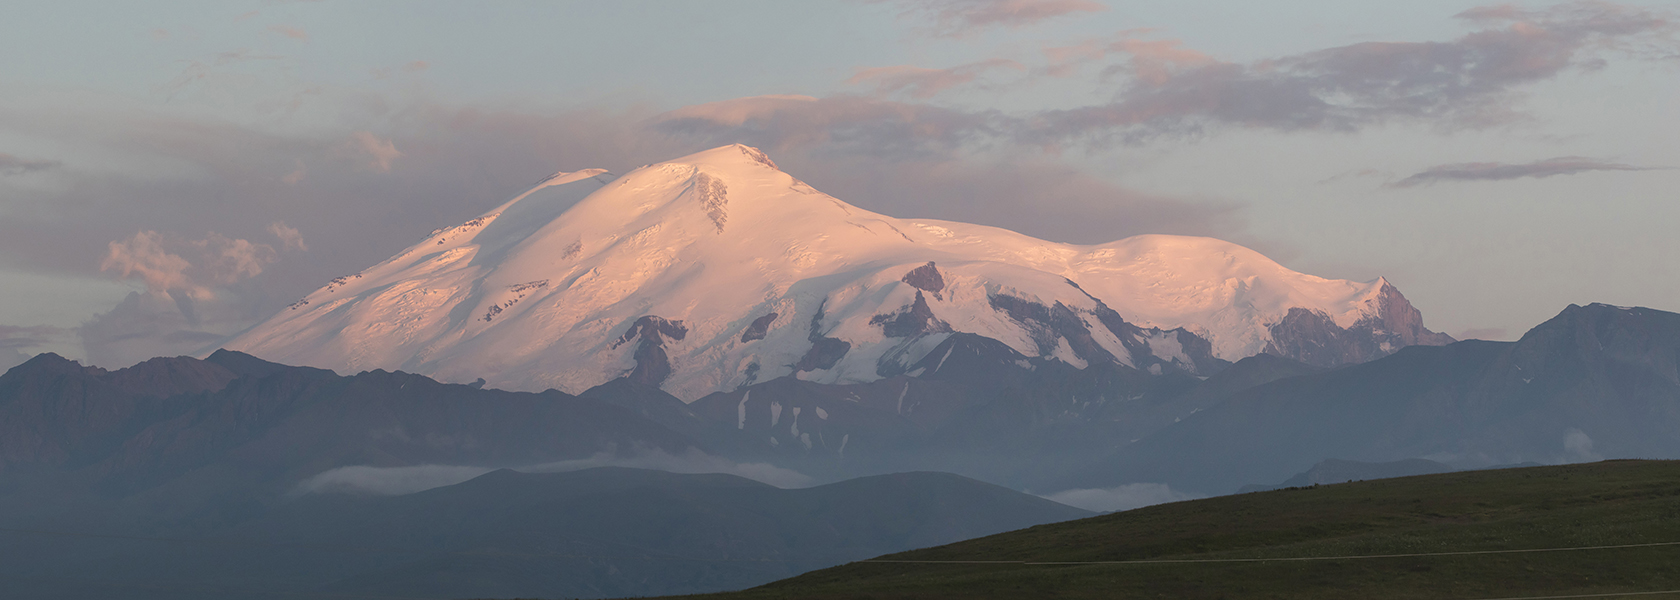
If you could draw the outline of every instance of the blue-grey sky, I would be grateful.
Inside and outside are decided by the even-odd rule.
[[[1207,234],[1247,244],[1302,272],[1363,281],[1386,275],[1421,309],[1429,326],[1462,337],[1511,339],[1571,303],[1599,302],[1680,310],[1680,237],[1670,232],[1680,219],[1680,6],[1673,2],[1489,4],[1441,0],[1381,3],[1314,1],[883,0],[814,2],[49,2],[8,6],[0,31],[0,217],[0,368],[48,349],[109,367],[194,349],[272,313],[331,278],[383,260],[431,230],[478,214],[555,170],[626,169],[736,140],[765,148],[788,171],[852,203],[893,215],[977,221],[1061,241],[1098,242],[1141,233]]]

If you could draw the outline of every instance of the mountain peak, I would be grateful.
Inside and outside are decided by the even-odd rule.
[[[226,345],[268,360],[353,372],[396,368],[462,384],[484,378],[491,387],[532,391],[553,388],[575,394],[620,377],[633,376],[684,400],[784,376],[824,383],[865,383],[896,374],[938,371],[939,357],[927,357],[953,334],[970,334],[996,341],[1019,356],[1061,361],[1079,368],[1105,363],[1157,372],[1206,369],[1261,352],[1272,336],[1268,328],[1294,309],[1308,310],[1345,329],[1381,310],[1368,299],[1381,285],[1320,278],[1292,271],[1250,249],[1212,238],[1149,234],[1098,245],[1060,244],[993,227],[946,221],[892,218],[847,204],[783,172],[760,149],[733,143],[639,168],[614,179],[599,169],[561,174],[472,221],[443,229],[381,265],[336,280]]]
[[[718,147],[692,154],[666,162],[680,164],[702,164],[723,167],[755,165],[779,171],[780,169],[766,153],[754,147],[737,143]]]

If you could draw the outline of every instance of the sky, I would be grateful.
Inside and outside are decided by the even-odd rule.
[[[895,216],[979,222],[1061,242],[1098,243],[1144,233],[1207,235],[1245,244],[1302,273],[1364,281],[1386,276],[1423,312],[1426,326],[1462,338],[1510,340],[1573,303],[1601,302],[1680,311],[1680,191],[1680,2],[1469,2],[973,0],[721,1],[698,2],[59,2],[10,5],[0,32],[0,218],[0,368],[47,350],[108,368],[197,350],[267,317],[331,279],[385,260],[434,230],[481,214],[554,172],[603,167],[616,173],[731,142],[762,147],[788,172],[850,203]]]

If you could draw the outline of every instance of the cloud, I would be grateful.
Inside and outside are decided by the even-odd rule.
[[[298,494],[323,493],[385,495],[402,495],[461,483],[495,470],[490,468],[469,466],[435,465],[418,465],[399,467],[345,466],[322,472],[300,483],[293,492]]]
[[[908,66],[892,66],[861,69],[844,83],[853,85],[872,84],[877,95],[885,95],[903,93],[913,98],[922,99],[930,98],[950,89],[972,82],[986,73],[1000,69],[1025,71],[1025,67],[1016,61],[1005,59],[990,59],[983,61],[942,69],[936,69]]]
[[[367,168],[382,173],[389,172],[393,161],[405,155],[397,150],[393,142],[388,139],[383,139],[367,131],[358,131],[353,133],[347,147],[365,158]]]
[[[109,242],[107,254],[100,267],[101,271],[116,271],[120,279],[138,278],[144,281],[149,290],[163,291],[188,287],[185,271],[192,266],[185,258],[163,249],[162,235],[154,231],[139,231],[130,239]]]
[[[281,177],[281,181],[288,185],[295,185],[302,181],[307,175],[307,166],[300,160],[293,160],[296,166],[293,170]]]
[[[683,474],[721,473],[735,475],[783,488],[805,487],[814,483],[811,478],[795,471],[763,463],[740,463],[694,450],[682,455],[674,455],[661,451],[637,451],[627,456],[604,451],[588,458],[519,467],[513,470],[535,473],[567,472],[599,467],[621,467],[656,470]],[[399,467],[346,466],[332,469],[308,478],[296,487],[294,493],[335,493],[389,495],[408,494],[464,482],[495,470],[489,467],[445,465],[416,465]]]
[[[771,150],[819,146],[862,154],[902,156],[949,154],[968,142],[983,140],[995,115],[960,111],[930,106],[845,95],[822,98],[780,95],[747,97],[685,107],[654,117],[652,126],[660,132],[700,141],[703,146],[740,142]]]
[[[933,34],[944,36],[962,36],[996,26],[1016,28],[1032,25],[1048,19],[1074,14],[1106,11],[1106,6],[1091,0],[895,0],[896,4],[903,10],[901,17],[919,18],[931,21]]]
[[[971,111],[864,96],[756,96],[685,107],[659,116],[655,126],[665,133],[728,143],[738,141],[773,149],[825,145],[832,151],[911,156],[949,155],[978,148],[1042,149],[1054,153],[1066,148],[1100,149],[1116,143],[1142,143],[1166,135],[1197,135],[1218,127],[1297,131],[1349,132],[1396,122],[1421,122],[1443,130],[1492,127],[1522,120],[1522,87],[1569,73],[1600,69],[1612,53],[1646,59],[1672,55],[1679,46],[1667,13],[1600,3],[1573,3],[1538,11],[1492,11],[1464,18],[1484,28],[1449,41],[1362,43],[1242,64],[1221,61],[1175,40],[1148,39],[1149,30],[1124,31],[1116,38],[1045,49],[1048,64],[1030,73],[1066,77],[1085,64],[1104,64],[1103,76],[1122,79],[1111,102],[1036,112]],[[1012,63],[998,59],[943,69],[900,66],[861,70],[847,82],[873,85],[876,92],[926,100]]]
[[[734,475],[783,488],[807,487],[815,483],[810,477],[796,471],[764,463],[741,463],[692,449],[684,454],[674,455],[658,449],[640,449],[627,455],[603,452],[586,459],[570,460],[518,468],[517,470],[529,472],[566,472],[606,466],[647,469],[689,474],[718,473]]]
[[[265,266],[277,260],[273,247],[211,233],[202,239],[192,240],[144,229],[128,238],[110,242],[99,269],[122,279],[139,279],[147,288],[142,292],[133,292],[109,312],[96,315],[77,329],[90,364],[124,367],[154,356],[193,354],[250,325],[262,315],[259,294],[244,282],[262,273]]]
[[[297,28],[276,24],[268,27],[267,31],[277,33],[291,39],[302,40],[308,40],[309,36],[307,32]]]
[[[0,176],[20,175],[56,169],[63,165],[58,161],[24,159],[5,153],[0,153]]]
[[[1547,80],[1569,71],[1589,71],[1602,67],[1606,53],[1619,52],[1648,59],[1673,50],[1675,26],[1663,12],[1596,2],[1578,2],[1541,10],[1488,10],[1460,16],[1486,28],[1446,42],[1370,42],[1243,64],[1214,61],[1170,42],[1122,40],[1122,47],[1102,50],[1125,52],[1132,58],[1117,68],[1135,76],[1112,103],[1042,113],[1024,123],[1017,135],[1026,140],[1103,142],[1116,135],[1126,142],[1168,133],[1195,133],[1212,124],[1290,131],[1350,131],[1398,120],[1424,120],[1444,128],[1481,128],[1511,122],[1521,117],[1517,105],[1521,86]],[[1092,56],[1096,49],[1063,50],[1068,59]]]
[[[226,286],[260,274],[264,266],[276,260],[273,247],[240,239],[232,239],[212,232],[202,239],[188,240],[143,229],[127,239],[110,242],[99,270],[116,273],[120,279],[139,278],[151,292],[166,292],[172,290],[195,291],[216,286]],[[184,258],[181,254],[191,254],[193,259]]]
[[[1112,512],[1129,510],[1159,504],[1202,498],[1202,496],[1175,491],[1165,484],[1153,483],[1134,483],[1111,488],[1099,489],[1080,489],[1068,490],[1043,496],[1047,499],[1071,506],[1097,512]]]
[[[1185,47],[1181,40],[1153,40],[1141,38],[1154,30],[1142,29],[1121,32],[1116,40],[1107,42],[1088,40],[1071,46],[1046,48],[1043,52],[1050,62],[1044,71],[1053,76],[1071,76],[1078,66],[1100,60],[1112,55],[1126,56],[1125,62],[1114,64],[1104,70],[1104,75],[1129,74],[1145,84],[1163,85],[1175,75],[1189,68],[1212,66],[1221,62],[1204,53]]]
[[[274,235],[281,241],[283,250],[296,250],[302,252],[306,252],[308,248],[298,230],[285,224],[283,221],[275,221],[268,226],[268,231]]]
[[[417,73],[429,69],[429,62],[421,60],[414,60],[397,67],[384,67],[372,69],[370,72],[374,79],[386,79],[394,75],[401,73]]]
[[[1526,178],[1541,178],[1595,171],[1643,171],[1656,169],[1575,156],[1566,156],[1519,164],[1488,162],[1456,163],[1433,166],[1388,185],[1388,187],[1402,188],[1447,181],[1496,181]]]
[[[886,160],[864,157],[794,154],[775,154],[778,163],[818,189],[866,209],[901,217],[943,219],[1000,227],[1049,240],[1076,243],[1103,243],[1138,234],[1163,233],[1239,238],[1246,223],[1237,205],[1212,201],[1195,201],[1128,189],[1064,164],[1038,158]]]
[[[193,84],[207,81],[240,65],[256,61],[279,61],[282,56],[258,54],[246,49],[215,53],[208,61],[192,60],[188,61],[182,72],[160,87],[167,97],[172,98]]]
[[[1563,443],[1565,451],[1564,463],[1593,462],[1603,460],[1603,456],[1594,450],[1594,442],[1590,437],[1579,429],[1571,428],[1565,432]]]

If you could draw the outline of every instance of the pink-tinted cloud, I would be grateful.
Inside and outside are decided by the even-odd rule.
[[[849,85],[872,85],[875,93],[881,95],[904,94],[917,99],[927,99],[953,88],[971,83],[989,72],[1000,70],[1026,71],[1023,64],[1007,59],[991,59],[943,69],[936,69],[910,66],[906,65],[861,69],[845,82]]]
[[[184,272],[193,265],[184,258],[163,248],[163,236],[156,231],[140,231],[129,239],[109,242],[108,252],[100,267],[101,271],[110,271],[122,279],[136,278],[144,281],[147,288],[151,290],[162,291],[187,287],[188,278]]]
[[[284,221],[275,221],[268,226],[268,231],[281,241],[283,250],[295,250],[305,252],[309,249],[297,228],[288,226]]]
[[[100,266],[101,271],[112,273],[120,279],[137,279],[143,281],[150,292],[157,293],[176,291],[200,292],[213,287],[231,285],[260,274],[266,265],[276,260],[274,249],[270,246],[210,233],[204,239],[190,240],[149,230],[142,230],[128,238],[110,242]]]
[[[929,20],[933,34],[945,36],[959,36],[998,26],[1017,28],[1032,25],[1045,20],[1069,15],[1104,11],[1107,7],[1091,0],[893,0],[903,11],[900,16]]]
[[[1393,183],[1389,187],[1405,188],[1446,181],[1496,181],[1526,178],[1541,178],[1597,171],[1643,171],[1657,169],[1576,156],[1566,156],[1525,163],[1478,162],[1445,164],[1431,167]]]
[[[301,29],[283,25],[276,24],[268,27],[267,31],[273,32],[295,40],[309,40],[309,34]]]
[[[1519,116],[1520,88],[1573,71],[1600,69],[1607,54],[1619,52],[1639,58],[1661,57],[1677,48],[1672,14],[1599,2],[1576,2],[1542,10],[1486,9],[1461,15],[1485,28],[1446,42],[1372,42],[1334,48],[1243,65],[1218,62],[1170,42],[1124,41],[1121,49],[1131,57],[1121,68],[1135,76],[1111,104],[1042,113],[1022,131],[1022,137],[1048,140],[1137,138],[1170,132],[1194,132],[1213,124],[1284,130],[1350,131],[1376,124],[1405,119],[1428,121],[1442,128],[1478,128],[1509,122]],[[1060,51],[1068,58],[1089,57],[1096,49],[1077,47]]]
[[[301,159],[294,159],[295,166],[292,170],[281,177],[280,180],[287,185],[296,185],[306,178],[308,172],[307,167]]]
[[[346,147],[352,153],[364,160],[364,164],[368,169],[382,173],[390,171],[392,164],[396,159],[405,155],[396,148],[392,140],[381,138],[370,132],[364,131],[358,131],[353,133]]]

